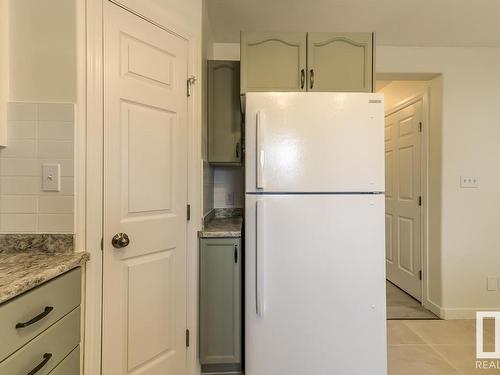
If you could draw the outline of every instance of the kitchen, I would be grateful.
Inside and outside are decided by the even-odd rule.
[[[0,341],[0,374],[264,374],[285,373],[474,374],[475,358],[494,353],[495,328],[491,316],[498,308],[499,277],[494,209],[498,182],[491,172],[498,156],[492,143],[498,136],[495,124],[499,53],[495,22],[489,22],[496,6],[482,2],[477,7],[437,7],[399,2],[388,4],[292,1],[285,12],[277,1],[246,3],[236,0],[147,0],[1,0],[0,15],[0,326],[5,334]],[[476,345],[475,314],[483,311],[484,343]],[[423,15],[429,16],[426,29],[419,29]],[[446,17],[450,30],[440,27]]]

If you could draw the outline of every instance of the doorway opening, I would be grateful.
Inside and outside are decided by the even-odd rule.
[[[433,227],[429,233],[429,216],[434,222],[440,215],[438,209],[440,200],[439,177],[437,181],[433,178],[440,175],[440,142],[430,144],[430,139],[440,141],[441,81],[441,76],[434,74],[387,74],[378,74],[377,91],[385,95],[385,158],[386,180],[386,211],[385,215],[386,241],[387,315],[387,319],[437,319],[439,314],[438,304],[433,302],[440,300],[440,264],[436,256],[439,251],[434,231],[440,228]]]

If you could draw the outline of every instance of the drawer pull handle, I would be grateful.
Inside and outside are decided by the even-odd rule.
[[[43,312],[36,316],[32,319],[27,322],[19,323],[16,324],[16,329],[25,328],[41,320],[51,313],[52,312],[54,308],[51,306],[46,306]]]
[[[28,373],[26,374],[29,375],[33,375],[39,372],[49,361],[52,357],[53,356],[52,353],[45,353],[43,356],[43,360],[32,370]]]

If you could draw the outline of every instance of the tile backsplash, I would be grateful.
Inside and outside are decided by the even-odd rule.
[[[75,105],[65,103],[14,103],[8,103],[7,120],[7,134],[8,146],[0,149],[0,233],[74,233],[74,129]],[[42,192],[42,163],[56,163],[61,165],[61,192]]]
[[[244,169],[241,167],[214,167],[214,208],[240,208],[244,207]]]

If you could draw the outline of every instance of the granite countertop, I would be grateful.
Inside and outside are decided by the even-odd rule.
[[[21,252],[17,253],[0,254],[0,304],[50,280],[64,273],[85,263],[89,258],[89,254],[85,252],[59,253],[53,254],[42,252]]]
[[[59,235],[0,235],[0,304],[11,299],[68,271],[84,264],[90,257],[88,252],[73,252],[73,236]]]
[[[199,238],[241,238],[243,219],[241,210],[236,210],[228,211],[230,210],[217,209],[212,216],[208,218],[204,227],[199,233]]]

